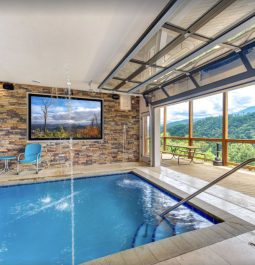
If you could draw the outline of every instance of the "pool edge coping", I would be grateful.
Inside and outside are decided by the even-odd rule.
[[[79,265],[108,265],[112,264],[125,265],[130,264],[135,265],[148,264],[153,265],[192,251],[209,246],[254,230],[255,229],[255,225],[252,224],[244,220],[218,208],[198,198],[194,198],[189,202],[195,207],[207,214],[217,217],[224,221],[206,228],[195,230],[147,244],[122,251],[86,262],[79,263]],[[127,171],[137,175],[148,182],[164,191],[172,194],[177,197],[183,198],[189,195],[188,193],[178,189],[163,181],[136,168]],[[174,248],[176,252],[170,251],[169,250]],[[180,243],[181,242],[185,245],[182,247]],[[205,240],[201,242],[201,238]]]
[[[86,262],[79,263],[79,265],[105,265],[114,264],[123,265],[132,264],[133,265],[148,264],[152,265],[204,247],[206,247],[224,240],[235,237],[255,229],[255,225],[251,224],[246,221],[220,209],[198,198],[193,198],[191,201],[191,205],[209,215],[212,215],[224,221],[206,228],[195,230],[154,242],[149,243],[141,246],[122,251]],[[144,180],[163,191],[163,192],[170,193],[179,198],[183,198],[189,195],[189,194],[141,170],[136,166],[127,169],[111,170],[104,172],[99,172],[77,173],[72,176],[77,179],[106,176],[114,174],[133,173]],[[64,176],[54,176],[40,177],[18,180],[11,183],[0,184],[0,187],[16,186],[30,184],[34,184],[58,181],[64,181],[72,178],[69,174]],[[174,247],[176,251],[175,254],[168,250]],[[205,237],[205,242],[201,242],[201,238]],[[219,231],[224,232],[224,236],[223,237]],[[182,248],[180,244],[181,240],[183,244]],[[190,237],[192,237],[192,242],[190,241]]]

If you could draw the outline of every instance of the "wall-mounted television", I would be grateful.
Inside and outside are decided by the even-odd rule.
[[[99,99],[92,99],[58,96],[34,94],[28,94],[28,139],[37,141],[50,140],[66,140],[71,138],[75,140],[99,140],[103,138],[103,128],[102,124],[103,120],[103,101]]]

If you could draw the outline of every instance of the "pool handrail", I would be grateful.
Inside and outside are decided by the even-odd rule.
[[[160,214],[159,216],[162,218],[167,214],[177,208],[190,200],[195,197],[209,188],[213,186],[217,183],[235,172],[241,168],[245,166],[250,163],[255,162],[255,158],[251,158],[243,162],[227,172],[222,175],[205,186],[195,192],[187,197],[183,199],[174,205],[170,207],[169,207]]]

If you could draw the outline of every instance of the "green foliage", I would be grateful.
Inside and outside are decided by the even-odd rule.
[[[239,163],[244,161],[250,158],[255,157],[255,145],[249,144],[242,144],[230,143],[228,149],[229,157],[229,161]],[[252,164],[255,165],[255,163]]]
[[[229,138],[236,139],[255,139],[255,112],[243,114],[229,114]],[[193,137],[217,138],[222,138],[222,116],[217,117],[208,117],[203,119],[195,120],[193,123]],[[167,131],[169,135],[174,136],[186,137],[188,134],[188,123],[185,119],[185,121],[177,123],[173,123],[169,122],[167,125]],[[163,131],[161,126],[161,132]]]
[[[235,114],[229,115],[229,138],[238,139],[255,139],[255,112],[251,112],[253,113],[242,114],[236,115]]]
[[[83,128],[73,128],[67,129],[62,126],[58,128],[53,130],[46,130],[44,133],[44,130],[38,128],[32,131],[32,138],[36,138],[43,139],[47,138],[60,139],[71,138],[69,137],[76,138],[99,138],[100,136],[100,129],[96,126],[86,126]]]
[[[194,121],[193,126],[193,136],[196,137],[215,138],[221,138],[222,136],[222,116],[217,116],[219,117],[207,117],[203,119],[200,119],[196,121]]]
[[[229,139],[255,139],[255,112],[250,113],[240,114],[229,114]],[[193,137],[218,138],[222,138],[222,115],[217,117],[209,117],[202,119],[197,120],[193,122]],[[240,163],[247,159],[255,156],[255,145],[249,144],[229,144],[228,152],[229,154],[229,161],[234,162]],[[188,124],[187,120],[183,121],[179,121],[178,123],[167,123],[167,136],[173,136],[188,137]],[[207,159],[213,160],[216,155],[216,142],[208,142],[198,141],[193,144],[201,148],[201,151],[205,152]],[[187,141],[183,140],[172,140],[168,139],[166,143],[171,144],[184,145],[188,143]],[[161,135],[163,136],[163,132]]]

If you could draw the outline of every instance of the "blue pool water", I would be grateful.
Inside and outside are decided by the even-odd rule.
[[[131,173],[122,174],[99,177],[75,179],[74,183],[75,237],[75,265],[87,261],[137,246],[195,229],[211,226],[215,221],[207,216],[203,216],[184,206],[178,208],[165,220],[160,222],[158,215],[165,207],[172,205],[176,202],[175,198],[165,193]],[[70,180],[3,187],[0,187],[0,264],[9,265],[71,265],[71,220],[70,197]]]

